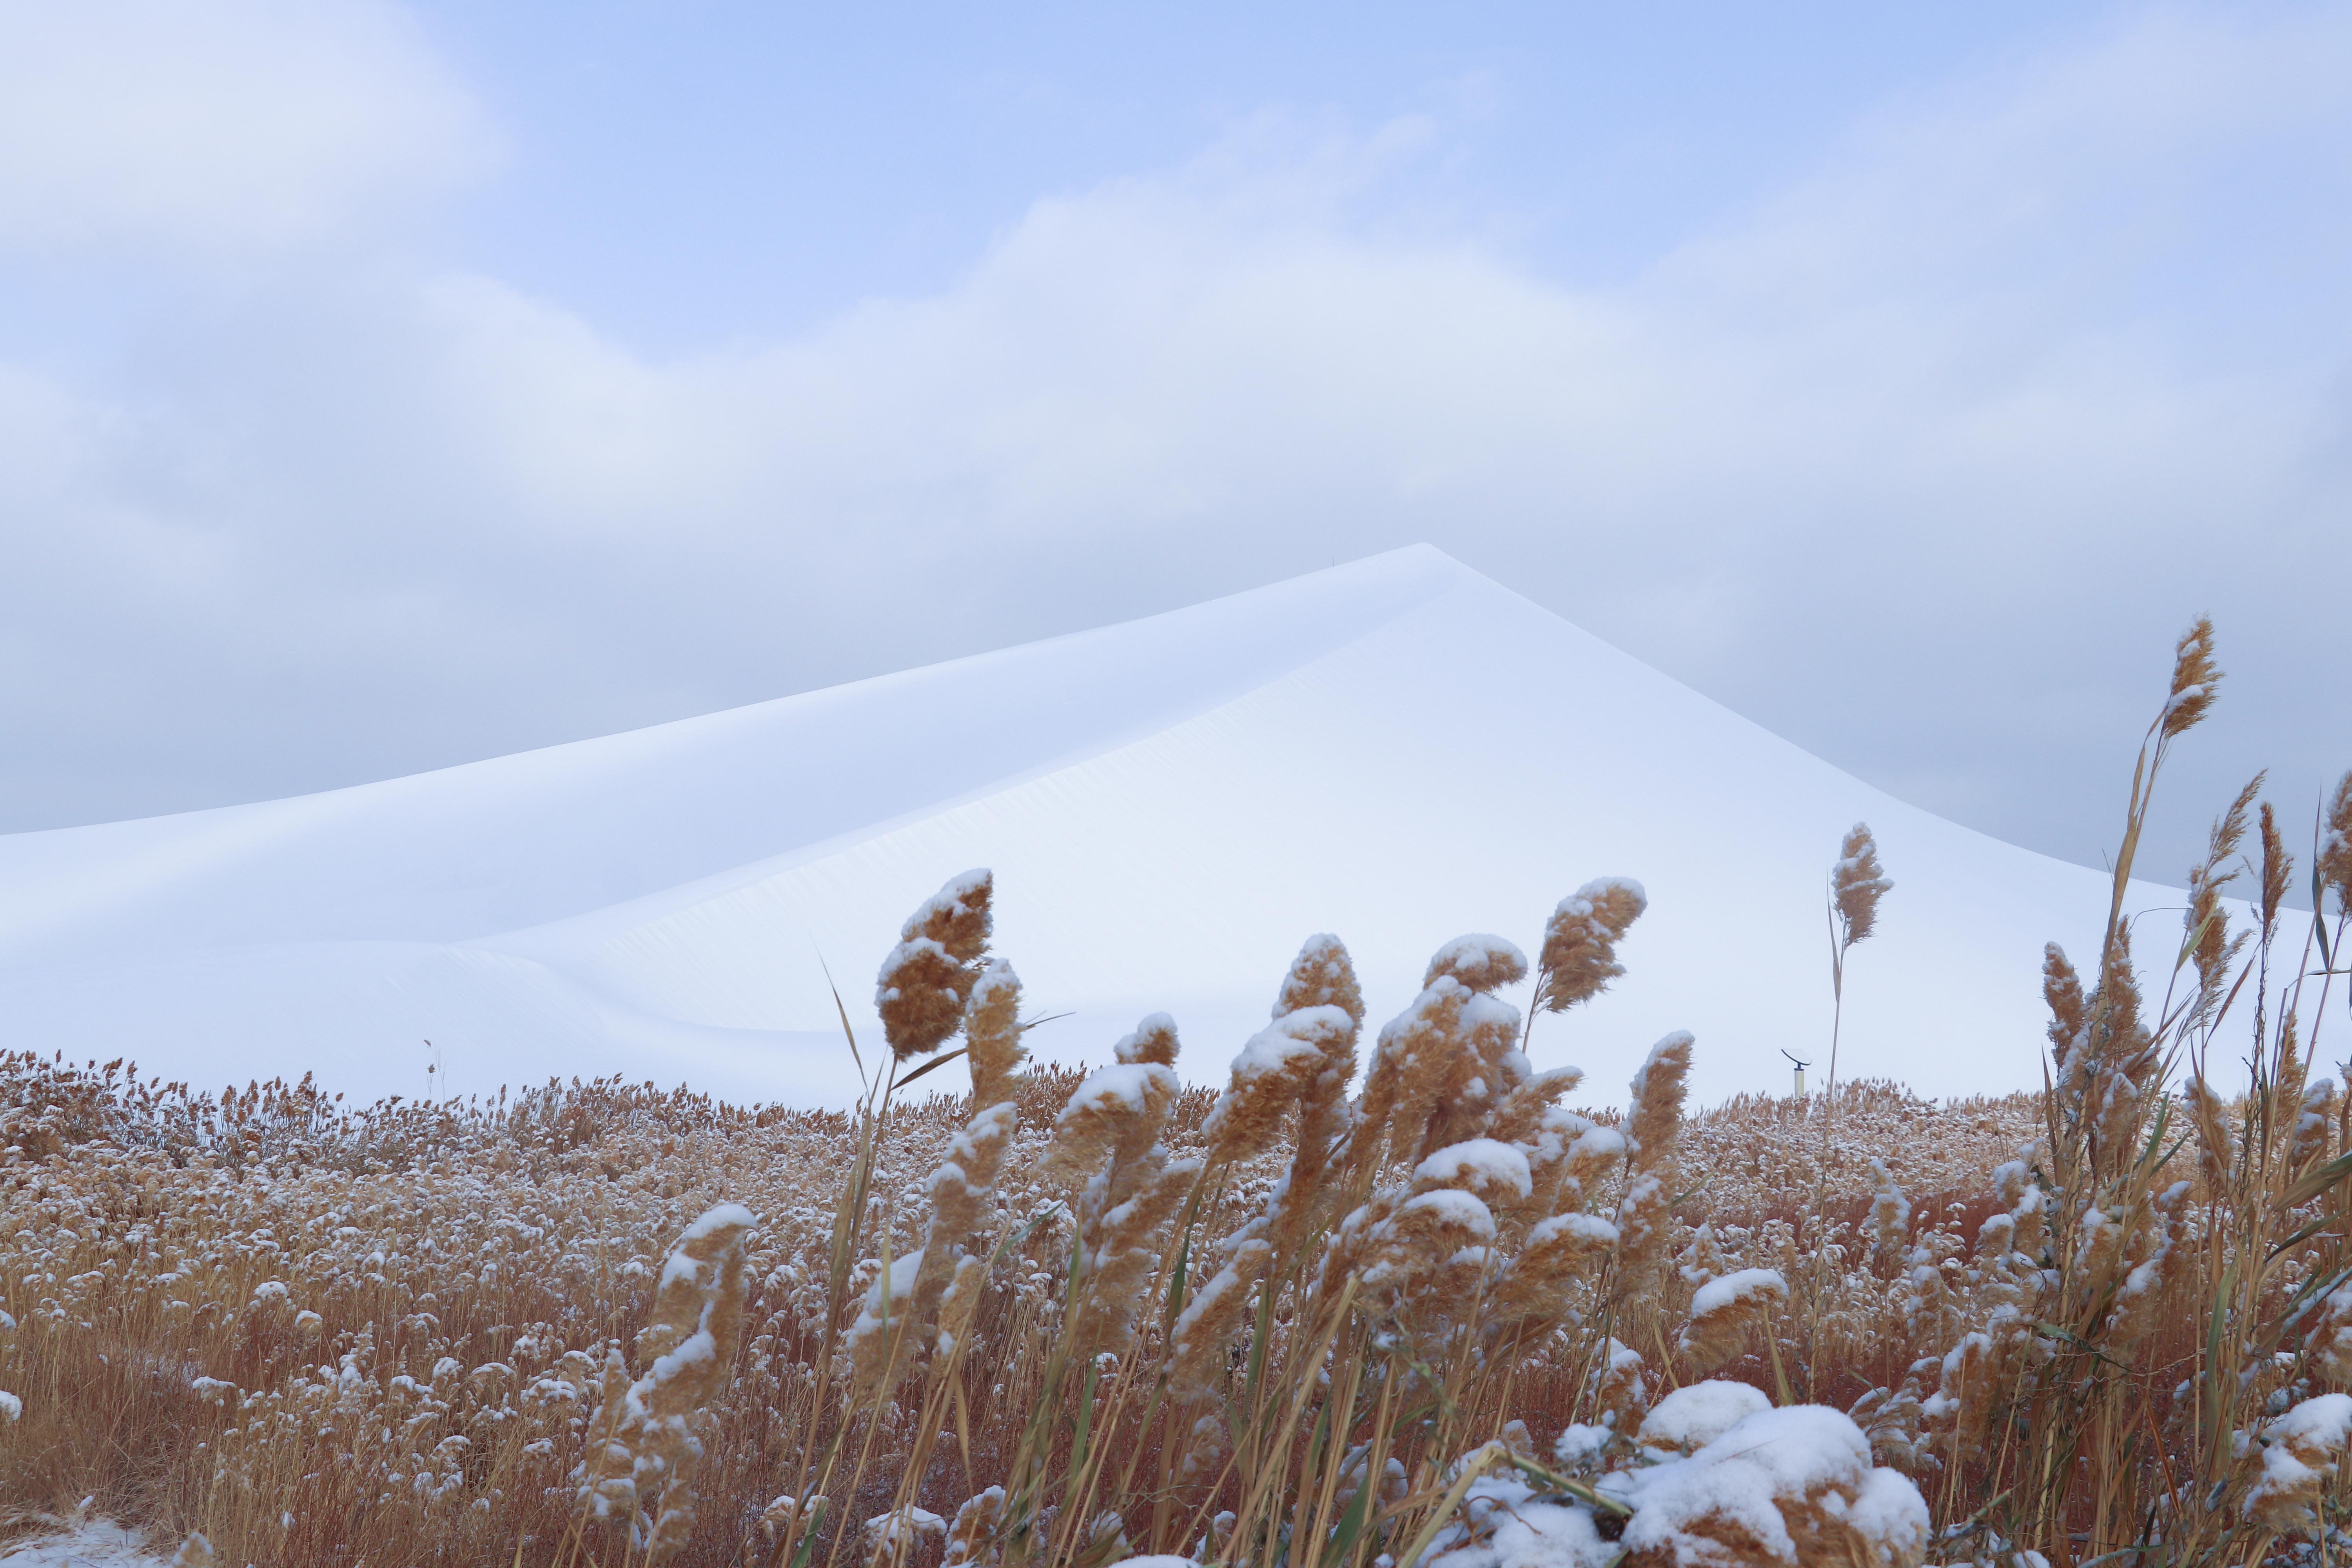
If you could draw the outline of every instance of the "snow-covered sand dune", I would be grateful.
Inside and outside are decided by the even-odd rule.
[[[1831,1021],[1822,884],[1843,828],[1867,818],[1895,882],[1876,936],[1852,963],[1842,1073],[1893,1076],[1940,1095],[2038,1084],[2041,944],[2092,947],[2106,906],[2105,879],[1961,828],[1864,785],[1427,547],[1415,547],[1161,616],[675,723],[310,797],[0,839],[0,1040],[154,1069],[203,1086],[308,1071],[352,1096],[490,1091],[501,1083],[614,1072],[750,1099],[838,1103],[856,1088],[825,976],[828,966],[873,1058],[872,973],[906,912],[952,872],[984,864],[998,873],[998,948],[1021,973],[1033,1010],[1071,1015],[1032,1032],[1040,1055],[1099,1060],[1141,1012],[1173,1012],[1195,1077],[1215,1077],[1265,1010],[1301,938],[1328,929],[1349,943],[1379,1017],[1408,1001],[1431,951],[1458,932],[1493,930],[1531,948],[1554,901],[1597,874],[1639,878],[1652,904],[1622,951],[1632,973],[1595,1005],[1537,1024],[1532,1056],[1587,1067],[1606,1100],[1660,1033],[1695,1030],[1701,1096],[1787,1086],[1780,1048],[1822,1058]]]

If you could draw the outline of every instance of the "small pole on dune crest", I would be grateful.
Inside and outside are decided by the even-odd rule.
[[[1784,1048],[1780,1053],[1794,1064],[1794,1078],[1793,1099],[1801,1100],[1806,1096],[1805,1079],[1805,1069],[1810,1063],[1795,1058]]]

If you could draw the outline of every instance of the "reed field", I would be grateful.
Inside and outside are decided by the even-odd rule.
[[[2254,783],[2223,809],[2177,932],[2123,919],[2124,887],[2168,751],[2215,700],[2210,628],[2187,633],[2135,773],[2103,950],[2045,955],[2049,1080],[2036,1094],[1931,1103],[1882,1081],[1688,1109],[1689,1037],[1662,1039],[1624,1092],[1528,1067],[1527,1031],[1609,986],[1645,894],[1609,877],[1568,895],[1527,947],[1476,934],[1440,949],[1402,1016],[1369,1020],[1341,941],[1315,935],[1269,986],[1270,1020],[1221,1074],[1155,1015],[1088,1074],[1025,1061],[1021,983],[992,942],[990,874],[957,877],[909,918],[877,981],[885,1039],[856,1042],[872,1089],[851,1111],[753,1110],[611,1081],[560,1083],[489,1102],[348,1106],[304,1081],[213,1095],[21,1050],[0,1066],[0,1529],[18,1537],[86,1516],[128,1520],[187,1564],[1100,1568],[1142,1557],[1301,1568],[1601,1568],[1606,1564],[2234,1563],[2352,1562],[2340,1485],[2352,1416],[2352,1107],[2321,1072],[2352,885],[2352,776],[2297,854]],[[1842,994],[1892,885],[1864,826],[1828,853],[1822,984]],[[927,1069],[957,1058],[972,1092],[938,1094]]]

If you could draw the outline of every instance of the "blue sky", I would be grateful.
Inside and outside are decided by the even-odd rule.
[[[1956,73],[2019,58],[2072,30],[2040,6],[1817,8],[1804,26],[1777,8],[1735,5],[1294,6],[1177,5],[898,8],[885,18],[746,5],[435,5],[424,12],[428,35],[475,79],[495,85],[509,160],[494,191],[462,206],[457,243],[476,263],[561,298],[644,351],[662,353],[807,329],[861,300],[943,289],[1042,196],[1079,195],[1118,178],[1171,170],[1265,119],[1296,121],[1303,133],[1369,135],[1402,121],[1423,121],[1431,150],[1380,193],[1385,221],[1474,234],[1547,275],[1613,282],[1823,158],[1863,114],[1929,94]]]
[[[2352,759],[2337,600],[2352,559],[2352,9],[2047,6],[906,7],[824,15],[767,5],[0,3],[0,538],[15,566],[0,584],[0,829],[54,826],[322,788],[633,726],[1150,612],[1423,538],[1865,778],[1988,832],[2095,864],[2172,635],[2200,609],[2218,616],[2233,682],[2148,851],[2159,870],[2186,860],[2219,797],[2269,763],[2290,820]]]

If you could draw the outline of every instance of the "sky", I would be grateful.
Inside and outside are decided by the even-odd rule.
[[[2101,865],[2180,628],[2210,612],[2230,676],[2217,715],[2178,750],[2139,868],[2178,876],[2225,799],[2259,767],[2294,825],[2352,761],[2343,651],[2352,542],[2352,6],[1541,5],[789,7],[731,3],[0,3],[0,832],[301,794],[625,729],[1145,615],[1423,540],[1892,794],[2032,849]]]

